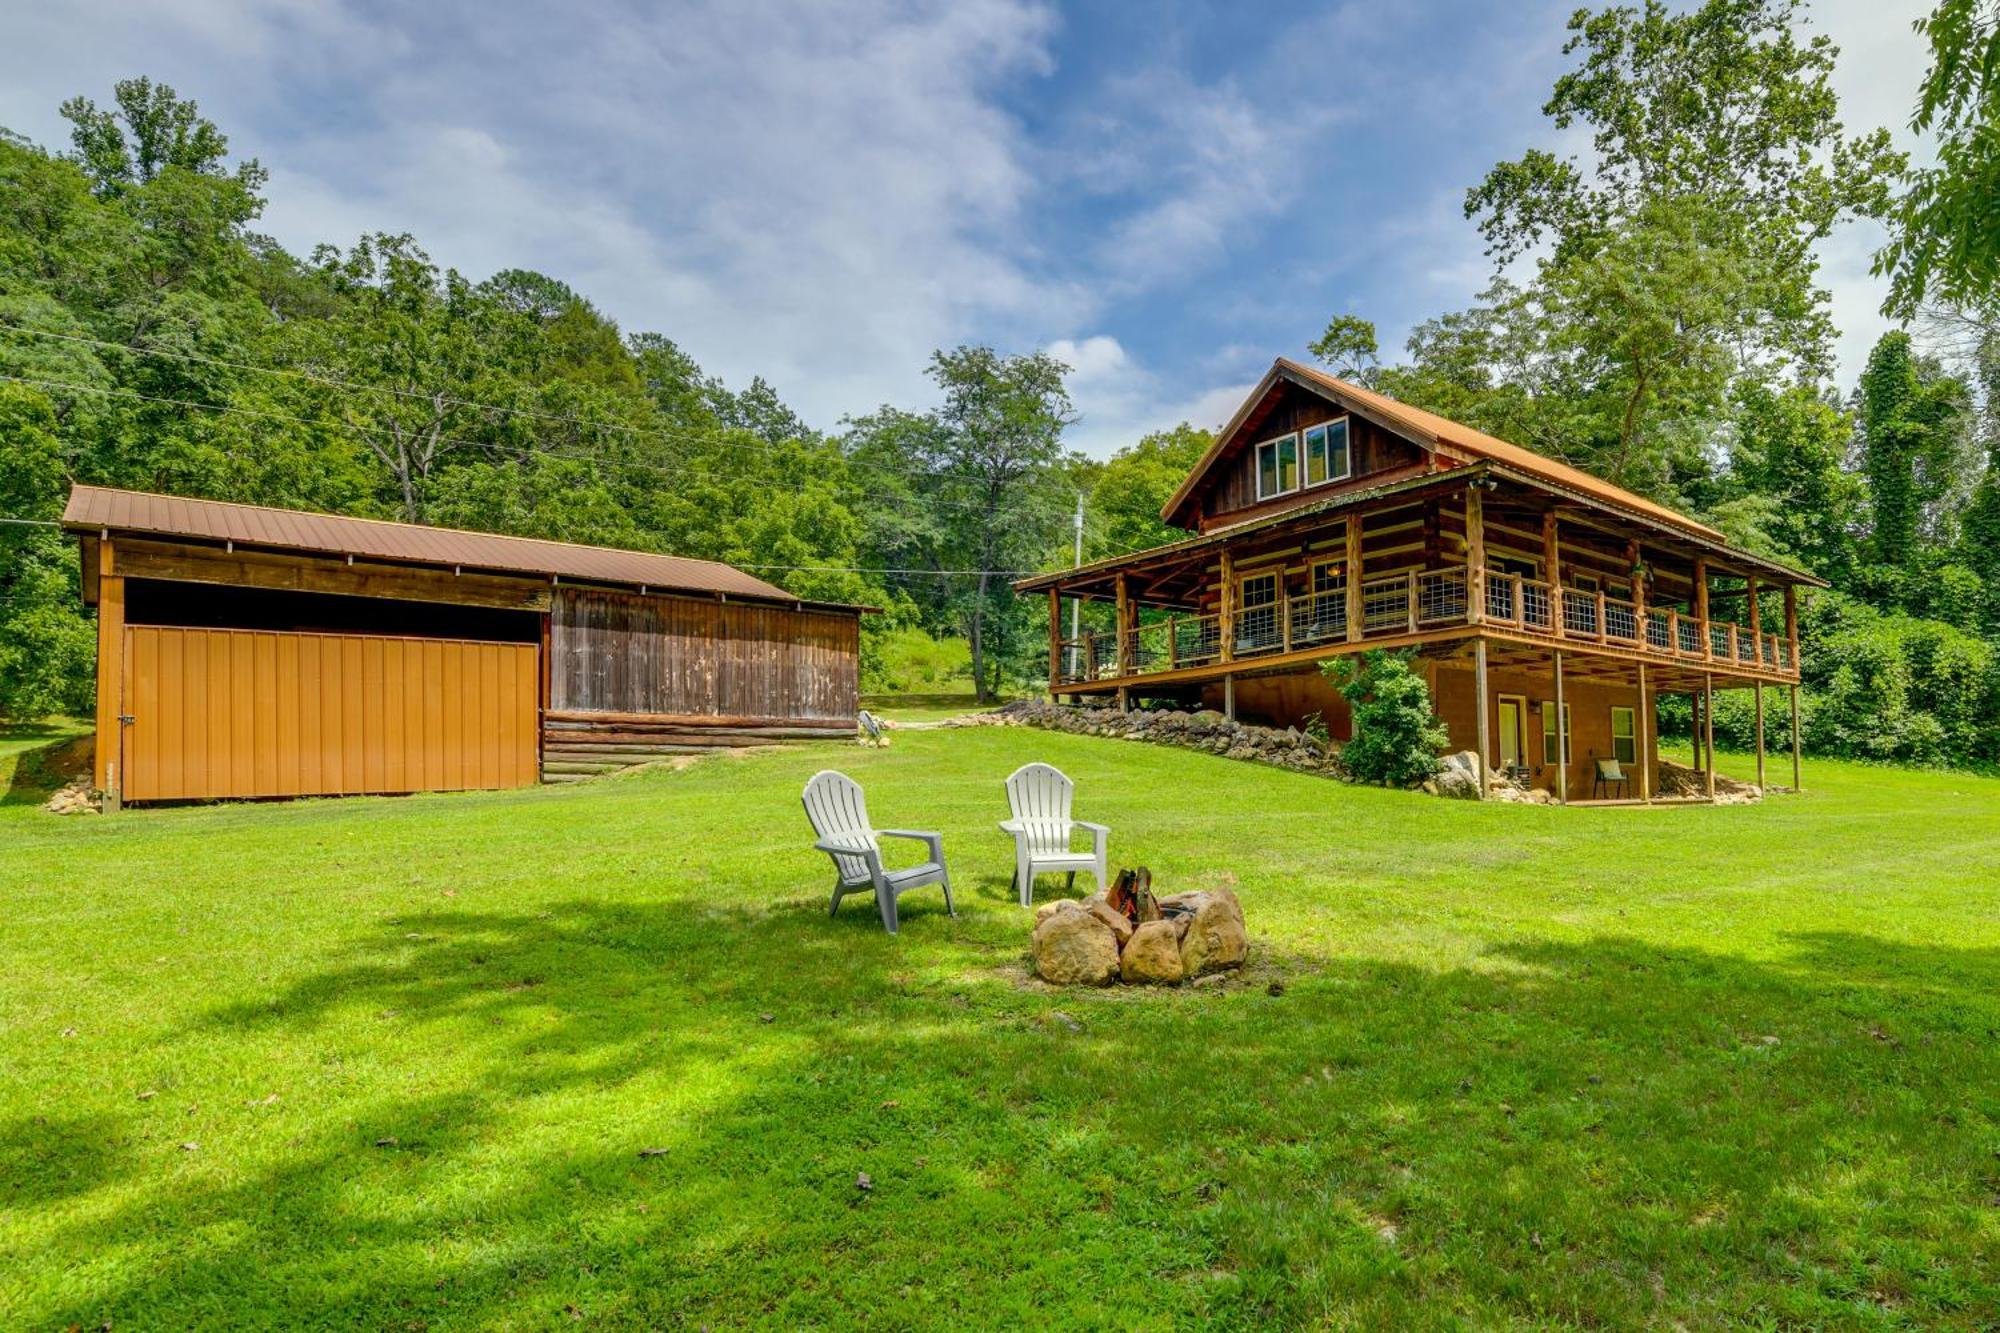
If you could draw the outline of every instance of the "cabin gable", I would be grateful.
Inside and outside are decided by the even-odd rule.
[[[1433,468],[1429,449],[1281,369],[1274,371],[1163,513],[1166,521],[1203,532],[1279,513],[1353,490],[1419,475]]]

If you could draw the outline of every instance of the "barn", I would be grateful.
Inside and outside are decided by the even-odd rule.
[[[508,788],[584,777],[620,766],[710,748],[852,735],[858,706],[859,606],[809,602],[726,564],[668,555],[76,485],[62,523],[81,543],[84,600],[98,608],[97,782],[110,809],[126,802]]]

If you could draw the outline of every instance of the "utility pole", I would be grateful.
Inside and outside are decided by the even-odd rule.
[[[1085,497],[1080,487],[1077,491],[1074,518],[1074,567],[1080,567],[1082,562],[1084,531]],[[1075,645],[1080,637],[1080,611],[1081,599],[1072,597],[1071,602],[1071,617],[1070,638],[1072,642],[1071,654],[1076,652]],[[1073,671],[1076,664],[1072,661]]]

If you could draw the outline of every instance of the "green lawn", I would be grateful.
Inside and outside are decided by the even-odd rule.
[[[1808,794],[1751,808],[1561,810],[1443,803],[1161,749],[1011,729],[909,732],[886,750],[826,745],[516,794],[209,807],[61,820],[15,804],[0,819],[0,1327],[802,1327],[1549,1326],[1978,1328],[2000,1317],[2000,781],[1809,763]],[[1166,992],[1050,993],[1023,974],[1027,918],[1010,900],[1000,779],[1028,757],[1052,759],[1080,781],[1082,814],[1112,824],[1114,859],[1150,863],[1161,889],[1234,882],[1253,929],[1253,967],[1232,983]],[[856,899],[833,922],[796,796],[807,775],[835,763],[864,780],[881,824],[943,828],[960,887],[960,919],[913,894],[895,940]]]

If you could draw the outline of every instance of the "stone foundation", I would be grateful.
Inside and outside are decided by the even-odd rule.
[[[1052,704],[1041,700],[1019,700],[992,712],[953,719],[952,726],[1008,725],[1036,727],[1082,735],[1141,741],[1195,750],[1305,772],[1341,777],[1336,748],[1294,728],[1276,729],[1233,722],[1215,711],[1141,710],[1122,712],[1112,707],[1082,707]]]

